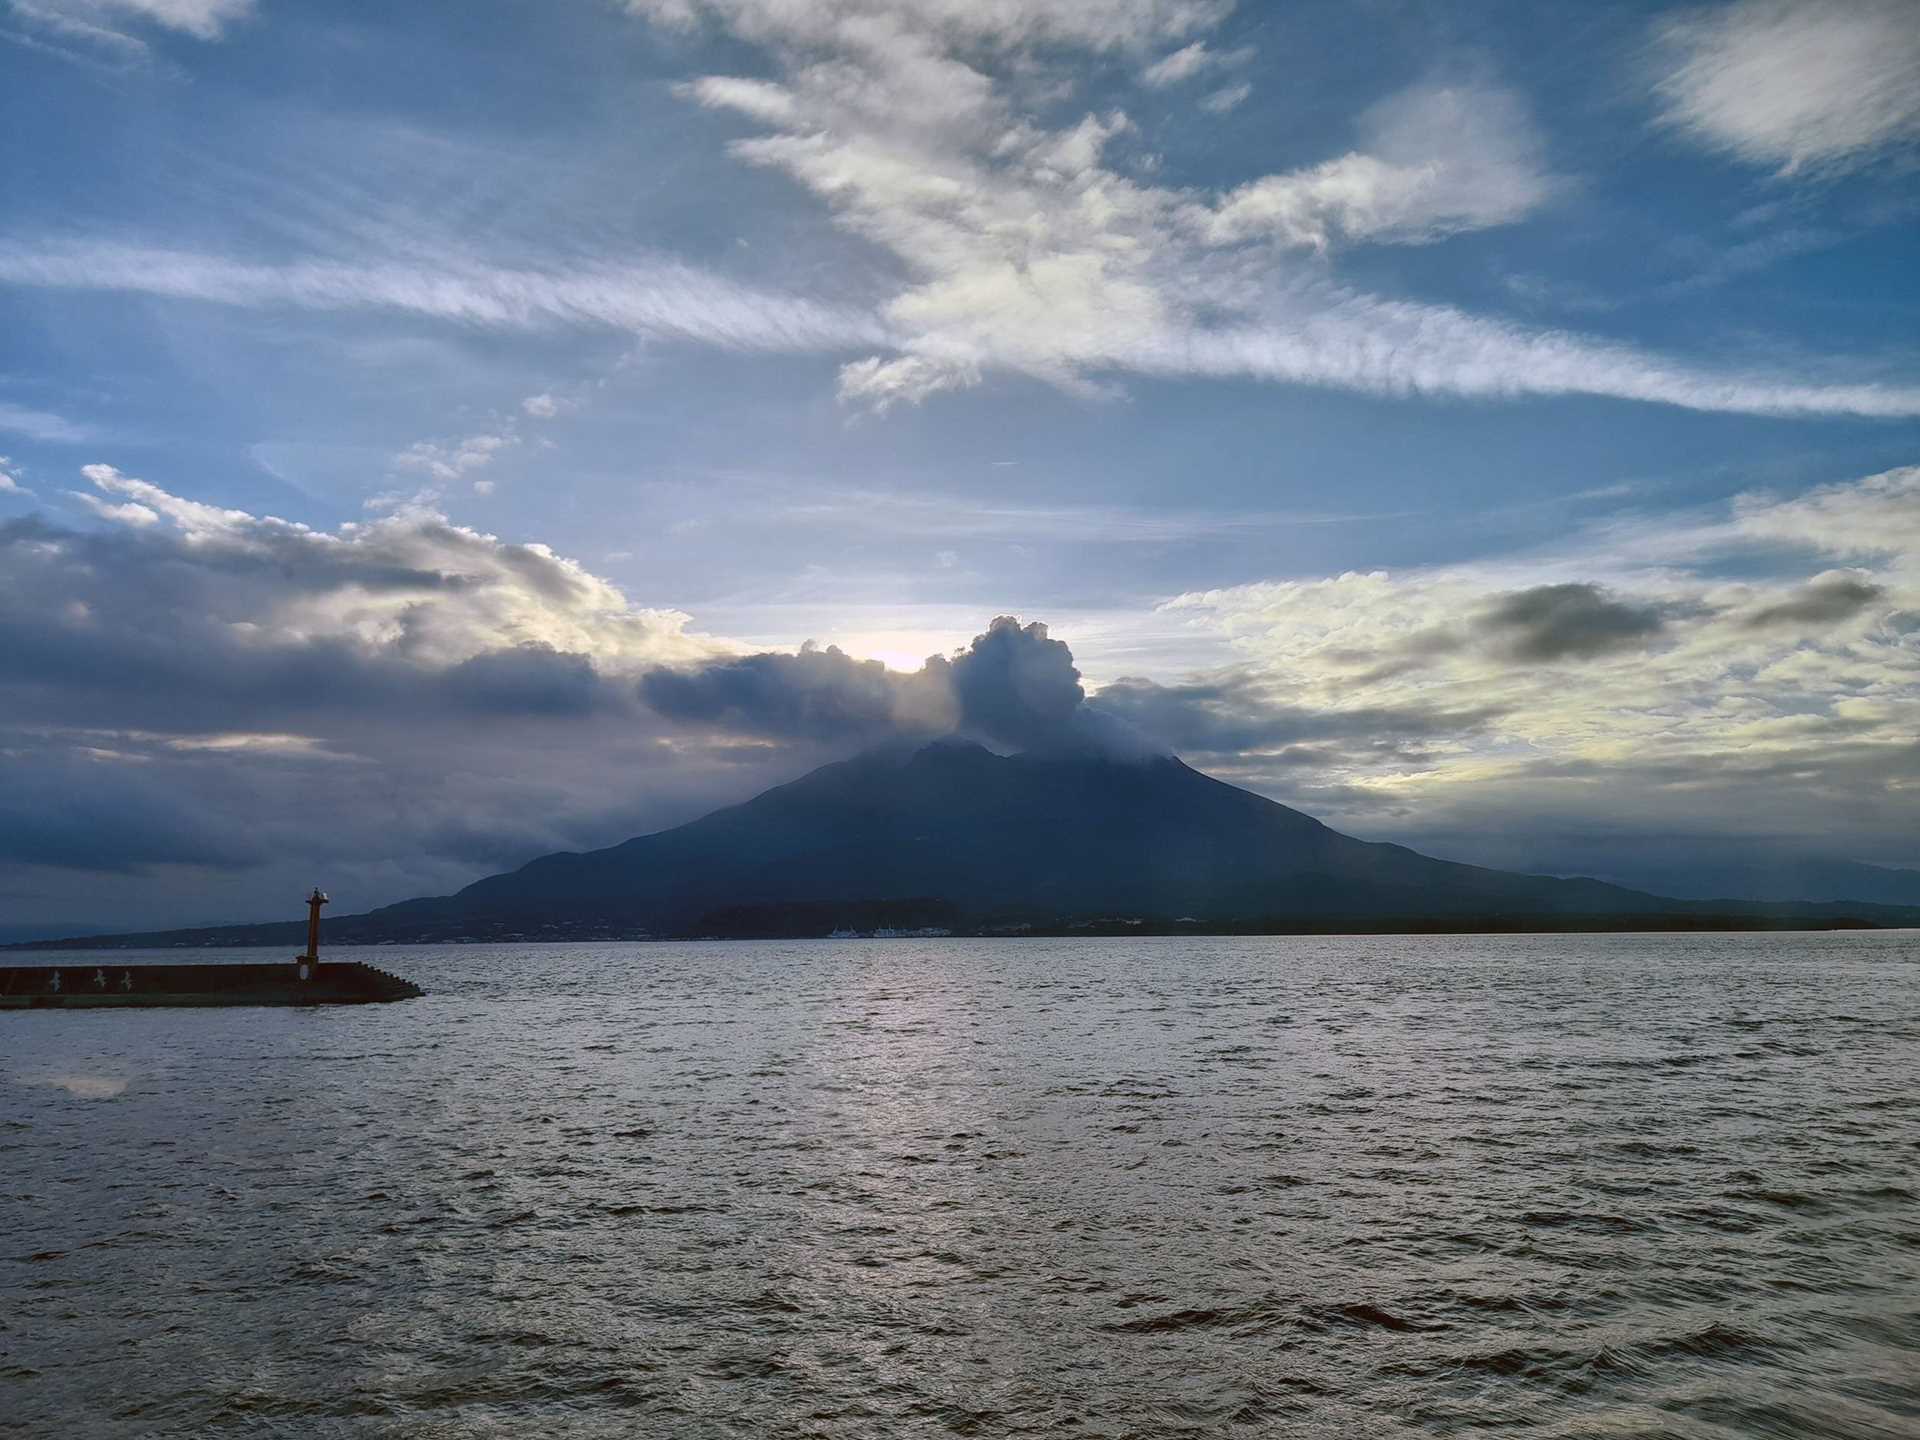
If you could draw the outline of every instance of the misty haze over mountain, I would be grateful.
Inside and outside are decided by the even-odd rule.
[[[1085,727],[1064,707],[1041,748],[1004,756],[969,738],[897,739],[687,824],[595,851],[552,854],[454,893],[329,920],[333,942],[620,936],[816,936],[847,929],[936,927],[1011,932],[1140,926],[1252,930],[1476,928],[1665,928],[1675,924],[1914,922],[1920,911],[1671,899],[1586,879],[1520,874],[1436,860],[1400,846],[1357,841],[1302,813],[1199,773],[1176,758],[1143,750],[1128,732]],[[296,934],[292,926],[176,932],[159,943],[267,943]]]
[[[508,718],[651,715],[678,726],[754,742],[829,747],[860,739],[869,750],[693,822],[581,854],[558,853],[465,887],[446,900],[398,906],[380,925],[403,927],[431,915],[435,933],[458,933],[473,915],[489,929],[564,924],[679,933],[726,908],[936,900],[950,919],[1057,924],[1115,911],[1217,923],[1374,923],[1453,916],[1653,913],[1668,899],[1699,902],[1856,902],[1886,906],[1920,906],[1920,873],[1727,846],[1709,837],[1673,837],[1622,866],[1619,848],[1594,848],[1591,872],[1563,865],[1583,837],[1566,837],[1555,879],[1529,873],[1539,860],[1525,845],[1510,850],[1497,827],[1438,846],[1489,864],[1451,865],[1397,845],[1369,844],[1183,765],[1158,736],[1183,733],[1212,749],[1272,746],[1271,728],[1221,729],[1220,695],[1124,679],[1090,697],[1070,649],[1043,625],[1001,615],[965,648],[904,672],[830,648],[692,657],[641,668],[630,689],[546,650],[493,651],[455,665],[405,699],[416,713],[477,708]],[[1574,594],[1512,604],[1498,621],[1533,647],[1602,645],[1627,622]],[[1345,733],[1379,740],[1410,723],[1394,712],[1356,711],[1338,718]],[[39,809],[12,843],[49,849],[68,809]],[[16,927],[0,943],[102,932],[96,921]],[[1329,734],[1326,716],[1268,714],[1259,724]],[[377,682],[364,666],[343,673],[360,685]],[[222,842],[238,857],[246,844],[237,830]]]

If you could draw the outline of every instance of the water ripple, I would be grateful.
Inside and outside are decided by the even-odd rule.
[[[21,1013],[0,1022],[0,1435],[632,1436],[1425,1435],[1494,1428],[1540,1437],[1914,1436],[1920,1420],[1920,935],[966,941],[397,949],[384,963],[430,987],[425,1001],[369,1010]]]

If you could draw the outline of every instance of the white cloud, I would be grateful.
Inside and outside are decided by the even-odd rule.
[[[78,41],[136,62],[147,54],[149,46],[126,26],[150,25],[205,41],[221,40],[231,24],[249,18],[255,10],[254,0],[8,0],[9,11],[17,20],[69,40]]]
[[[437,481],[450,483],[491,464],[502,451],[513,448],[520,443],[518,437],[510,432],[504,433],[480,433],[452,442],[419,441],[394,456],[391,462],[396,469],[423,474]]]
[[[1536,331],[1442,307],[1370,297],[1330,281],[1317,257],[1347,244],[1418,243],[1519,220],[1553,192],[1532,124],[1515,98],[1486,84],[1422,85],[1373,107],[1360,119],[1360,147],[1311,169],[1261,178],[1217,197],[1143,183],[1105,158],[1133,133],[1124,113],[1091,114],[1059,130],[1038,125],[982,67],[973,46],[1031,41],[1037,13],[1029,6],[983,7],[973,20],[954,21],[946,5],[793,7],[744,1],[696,8],[775,50],[779,82],[711,77],[686,88],[698,104],[742,113],[770,132],[732,145],[741,160],[785,172],[824,202],[842,226],[894,255],[908,280],[880,309],[890,342],[841,370],[841,397],[879,410],[978,384],[994,371],[1016,371],[1080,394],[1109,394],[1116,375],[1236,375],[1389,394],[1597,394],[1716,410],[1893,414],[1920,413],[1920,386],[1820,385],[1765,374],[1717,373],[1565,332]],[[1118,6],[1080,42],[1102,48],[1152,33],[1141,7]],[[1062,29],[1038,37],[1062,44],[1074,37]],[[1180,27],[1205,23],[1181,12]]]
[[[1668,121],[1706,145],[1754,164],[1778,167],[1782,174],[1851,167],[1866,162],[1888,147],[1920,138],[1920,12],[1910,0],[1739,0],[1662,22],[1655,31],[1663,68],[1658,87]]]
[[[1252,94],[1251,83],[1243,82],[1208,93],[1199,103],[1201,109],[1213,114],[1224,114],[1236,108]]]
[[[1208,66],[1213,57],[1203,42],[1196,42],[1171,53],[1142,72],[1141,79],[1148,87],[1161,88],[1177,84],[1199,73]]]
[[[532,417],[543,419],[552,418],[558,414],[561,407],[560,402],[551,393],[540,393],[525,397],[520,404],[523,412]]]
[[[685,93],[703,105],[734,110],[769,125],[785,125],[796,118],[795,102],[792,95],[781,86],[757,80],[720,76],[709,76],[698,79],[685,88]]]
[[[1363,148],[1304,171],[1264,177],[1227,194],[1199,220],[1210,243],[1222,244],[1268,236],[1287,244],[1325,249],[1334,239],[1415,242],[1511,223],[1534,211],[1551,193],[1534,126],[1517,99],[1505,92],[1479,86],[1420,86],[1371,109],[1362,119]]]
[[[12,463],[8,457],[0,454],[0,494],[14,494],[18,495],[31,494],[18,481],[10,471]]]
[[[1208,71],[1239,65],[1251,59],[1253,53],[1249,47],[1223,52],[1211,49],[1202,42],[1197,41],[1167,55],[1141,72],[1141,81],[1151,88],[1167,88],[1184,82]]]
[[[1078,45],[1097,50],[1136,49],[1156,41],[1176,40],[1213,28],[1233,9],[1230,0],[979,0],[793,0],[626,0],[628,9],[666,24],[682,26],[710,18],[752,41],[822,46],[839,45],[880,49],[908,35],[926,35],[947,46],[972,44],[1009,48],[1039,44]]]
[[[175,535],[187,550],[202,557],[211,586],[196,622],[230,626],[252,647],[337,641],[371,653],[392,653],[417,664],[446,666],[504,647],[535,645],[585,657],[616,672],[710,655],[726,647],[685,633],[689,617],[675,611],[637,607],[615,586],[540,544],[513,545],[418,509],[334,532],[187,499],[105,464],[91,464],[81,472],[105,498],[82,495],[96,515],[118,525]]]
[[[41,0],[8,0],[8,15],[35,31],[58,40],[77,42],[97,53],[104,52],[116,57],[122,65],[137,63],[146,57],[149,47],[136,37],[84,18],[82,7],[45,3]],[[84,58],[84,52],[69,50],[59,44],[23,33],[20,39],[32,48],[46,49],[70,58]]]
[[[250,16],[254,9],[254,0],[66,0],[71,7],[123,13],[206,40],[219,39],[229,24]]]
[[[321,262],[262,264],[174,250],[111,245],[43,246],[0,242],[0,282],[43,287],[112,290],[230,305],[398,312],[451,323],[514,329],[589,326],[693,340],[731,349],[791,352],[829,350],[884,341],[887,330],[869,315],[754,289],[697,268],[666,260],[561,271],[526,270],[454,262],[430,268],[403,264]]]
[[[970,387],[979,383],[982,374],[978,362],[962,358],[945,359],[918,355],[909,355],[885,360],[875,356],[846,364],[839,373],[838,388],[841,399],[868,406],[878,414],[899,403],[917,404],[942,391]]]
[[[1389,301],[1333,287],[1305,289],[1298,297],[1277,297],[1266,324],[1195,332],[1171,338],[1165,353],[1135,356],[1135,368],[1151,373],[1245,376],[1295,383],[1327,385],[1383,394],[1447,394],[1486,397],[1571,394],[1607,396],[1709,411],[1767,414],[1845,414],[1886,417],[1920,414],[1920,386],[1879,384],[1808,384],[1785,375],[1721,373],[1689,368],[1629,346],[1598,342],[1571,332],[1533,330],[1439,306]]]
[[[1082,396],[1110,396],[1128,375],[1245,377],[1390,395],[1596,395],[1736,413],[1920,414],[1920,386],[1840,373],[1811,382],[1791,373],[1666,358],[1621,344],[1361,292],[1335,278],[1341,253],[1358,245],[1424,244],[1526,218],[1554,191],[1532,122],[1512,95],[1488,83],[1421,84],[1362,113],[1353,144],[1322,162],[1210,193],[1140,179],[1134,122],[1116,110],[1053,127],[1029,103],[1028,78],[1074,47],[1139,62],[1202,43],[1226,7],[1178,0],[1102,0],[1072,7],[1029,0],[821,0],[633,0],[631,8],[673,25],[716,23],[770,51],[772,78],[704,77],[681,88],[693,103],[745,117],[756,130],[729,147],[738,160],[784,173],[891,263],[866,304],[762,291],[710,271],[659,258],[552,269],[494,264],[460,254],[430,268],[408,261],[255,263],[157,248],[0,242],[0,283],[135,291],[209,303],[385,312],[490,328],[602,327],[742,351],[821,354],[840,358],[839,394],[876,411],[1017,373]]]
[[[1788,501],[1762,495],[1747,495],[1734,505],[1734,529],[1740,537],[1817,550],[1823,553],[1849,558],[1894,557],[1909,565],[1920,565],[1920,466],[1892,470],[1855,483],[1824,486]]]
[[[161,744],[172,750],[190,752],[272,754],[333,759],[347,758],[327,749],[323,740],[311,736],[279,733],[225,732],[168,736],[137,732],[127,738]]]
[[[134,528],[152,527],[159,523],[161,517],[151,508],[138,502],[115,504],[83,492],[67,492],[75,499],[79,500],[98,517]]]
[[[1717,513],[1644,522],[1666,542],[1657,554],[1623,545],[1617,527],[1576,534],[1552,551],[1501,561],[1257,584],[1177,596],[1166,608],[1234,646],[1235,702],[1301,707],[1320,716],[1367,716],[1459,716],[1406,748],[1369,743],[1316,756],[1307,767],[1283,749],[1225,757],[1235,771],[1303,798],[1319,790],[1336,818],[1364,828],[1473,827],[1462,816],[1526,810],[1539,823],[1578,814],[1583,825],[1776,826],[1791,813],[1804,840],[1817,822],[1871,837],[1889,855],[1910,823],[1920,769],[1920,468],[1903,469],[1785,499],[1749,493]],[[1800,565],[1781,562],[1782,547],[1800,552]]]
[[[233,537],[254,520],[246,512],[215,507],[178,497],[148,482],[124,475],[111,465],[96,463],[81,467],[81,474],[103,493],[125,497],[126,503],[117,506],[81,492],[73,492],[101,517],[142,526],[155,525],[164,519],[191,544]]]

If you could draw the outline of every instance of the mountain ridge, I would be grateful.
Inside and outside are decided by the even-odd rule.
[[[891,916],[876,922],[995,932],[1075,933],[1104,924],[1252,932],[1325,929],[1544,928],[1662,928],[1717,919],[1730,929],[1762,925],[1915,924],[1920,911],[1869,905],[1774,904],[1672,899],[1591,879],[1531,875],[1442,860],[1394,844],[1347,837],[1311,816],[1194,770],[1174,756],[1115,757],[1082,748],[1000,755],[968,740],[953,738],[865,751],[682,825],[586,852],[554,852],[441,897],[426,897],[328,921],[331,944],[460,939],[823,934],[866,916]],[[130,943],[275,943],[298,935],[293,923],[86,937],[44,944]]]

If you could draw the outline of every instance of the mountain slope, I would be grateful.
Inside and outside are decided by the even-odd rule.
[[[1845,901],[1893,906],[1920,907],[1920,871],[1814,857],[1739,854],[1704,857],[1697,855],[1636,857],[1636,863],[1613,865],[1614,880],[1627,886],[1656,885],[1669,894],[1686,898],[1791,901]]]
[[[684,826],[586,854],[556,854],[466,888],[453,901],[476,910],[529,904],[613,902],[699,911],[723,904],[940,897],[974,913],[1021,912],[1192,915],[1208,918],[1366,902],[1459,905],[1498,900],[1545,908],[1618,908],[1645,899],[1595,882],[1544,880],[1434,861],[1404,849],[1355,841],[1296,811],[1197,773],[1173,758],[1124,763],[1088,757],[1000,756],[970,743],[946,741],[911,750],[870,752]]]
[[[1445,928],[1639,928],[1672,923],[1817,925],[1851,920],[1912,925],[1920,913],[1855,906],[1780,905],[1668,899],[1591,880],[1525,875],[1433,859],[1400,846],[1359,841],[1295,810],[1201,774],[1170,757],[1120,761],[1082,753],[998,755],[968,741],[873,750],[687,824],[597,851],[549,855],[445,897],[413,900],[362,915],[330,917],[326,933],[336,943],[502,937],[563,938],[632,934],[823,934],[841,924],[1067,927],[1128,918],[1246,930]],[[297,940],[300,928],[290,924],[111,939],[112,943],[261,944]]]
[[[1670,902],[1594,881],[1521,875],[1436,860],[1401,847],[1354,840],[1297,811],[1201,774],[1170,757],[1121,762],[1082,754],[1000,756],[970,742],[946,741],[870,752],[677,828],[592,853],[551,855],[409,912],[488,916],[571,909],[617,913],[667,929],[686,929],[717,908],[923,899],[939,901],[972,923],[1009,919],[1048,921],[1104,916],[1192,917],[1207,922],[1279,917],[1436,917],[1475,914],[1602,915],[1672,910]]]

